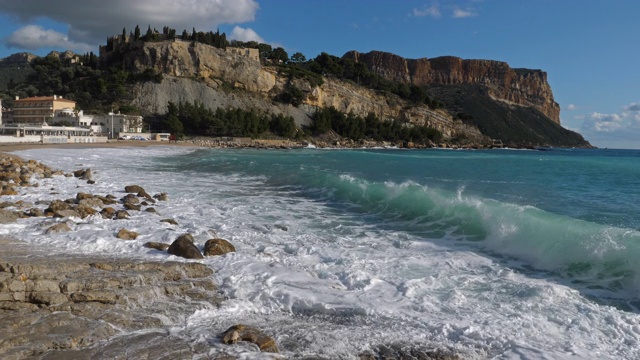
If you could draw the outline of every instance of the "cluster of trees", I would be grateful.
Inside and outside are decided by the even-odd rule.
[[[295,137],[297,130],[293,118],[288,116],[269,114],[259,114],[253,110],[231,109],[218,108],[214,111],[199,103],[193,104],[189,102],[176,104],[169,102],[167,114],[165,120],[165,125],[173,134],[183,134],[209,136],[259,137],[269,132],[275,135],[283,137]]]
[[[378,141],[388,141],[392,142],[405,141],[410,141],[425,144],[430,141],[435,142],[439,142],[442,138],[442,133],[433,128],[425,126],[407,126],[395,120],[381,121],[378,117],[370,113],[364,118],[355,115],[351,113],[345,115],[334,107],[320,109],[314,113],[310,129],[313,134],[318,135],[326,132],[332,130],[341,136],[356,141],[363,139],[372,139]]]
[[[146,34],[142,35],[139,25],[136,25],[135,29],[129,33],[130,37],[137,41],[151,42],[171,40],[178,38],[187,41],[197,42],[220,48],[225,48],[230,45],[225,33],[220,33],[219,29],[215,33],[211,31],[208,32],[196,31],[195,26],[190,34],[185,28],[180,36],[177,36],[176,30],[165,25],[160,33],[155,27],[153,30],[149,24]],[[113,39],[110,37],[107,41],[107,50],[109,51],[113,50]],[[123,38],[127,36],[126,28],[123,28],[122,34]]]

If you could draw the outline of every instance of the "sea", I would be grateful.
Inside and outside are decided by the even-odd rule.
[[[91,167],[96,184],[90,185],[73,178],[38,179],[39,187],[28,190],[28,201],[72,198],[79,192],[124,197],[124,185],[139,184],[151,194],[167,192],[170,200],[156,204],[159,215],[135,211],[126,222],[96,218],[71,219],[73,232],[45,235],[41,219],[33,218],[0,227],[0,234],[11,235],[60,254],[99,254],[122,258],[164,261],[190,261],[141,246],[146,241],[172,242],[179,234],[192,233],[200,249],[209,238],[220,237],[232,242],[238,252],[197,260],[211,267],[224,300],[220,306],[194,306],[187,316],[166,323],[172,336],[210,345],[211,354],[224,350],[241,358],[317,357],[327,359],[355,359],[357,355],[385,343],[448,350],[466,359],[640,359],[640,150],[581,149],[499,150],[308,149],[272,150],[153,146],[145,147],[31,149],[14,153],[67,172]],[[216,336],[230,326],[239,323],[255,326],[274,336],[280,348],[280,355],[259,354],[251,347],[221,345]],[[122,241],[113,235],[124,226],[141,234],[137,241]],[[158,217],[176,219],[178,226],[158,222]]]

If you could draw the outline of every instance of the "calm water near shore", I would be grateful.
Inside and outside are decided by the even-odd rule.
[[[237,323],[256,325],[274,334],[284,355],[313,354],[331,358],[348,358],[371,346],[398,341],[446,347],[469,357],[507,359],[640,359],[640,151],[556,149],[546,151],[356,150],[235,150],[156,146],[151,148],[33,149],[14,153],[66,171],[92,167],[96,185],[84,185],[66,178],[42,179],[38,188],[29,189],[31,200],[75,197],[77,191],[124,196],[123,185],[140,184],[150,193],[168,192],[170,200],[157,206],[161,218],[175,218],[179,226],[158,223],[158,215],[137,212],[126,223],[98,218],[77,220],[71,233],[44,236],[36,218],[2,228],[2,232],[50,248],[52,252],[97,253],[125,257],[161,260],[177,258],[140,246],[147,241],[171,242],[181,233],[191,232],[200,246],[215,234],[234,243],[238,253],[202,260],[216,271],[215,277],[228,300],[217,310],[197,310],[183,322],[173,324],[172,334],[197,341]],[[112,235],[123,226],[143,234],[137,241],[123,242]]]

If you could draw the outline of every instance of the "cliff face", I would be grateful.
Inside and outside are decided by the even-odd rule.
[[[170,42],[147,43],[129,49],[121,55],[123,64],[128,70],[141,72],[150,67],[166,75],[162,84],[147,83],[136,86],[134,104],[146,113],[161,114],[166,112],[168,101],[199,102],[212,109],[219,107],[238,107],[293,116],[298,124],[307,124],[315,108],[332,106],[345,113],[352,112],[363,117],[372,112],[382,119],[399,119],[415,124],[425,124],[436,128],[449,137],[463,133],[470,138],[484,138],[478,130],[455,120],[446,112],[432,110],[425,106],[410,106],[407,102],[395,97],[384,96],[372,90],[334,79],[325,79],[322,86],[311,86],[307,81],[279,75],[276,69],[262,66],[259,62],[244,56],[205,45],[179,41]],[[271,100],[290,85],[294,85],[303,91],[306,96],[300,109]]]
[[[494,99],[512,105],[531,107],[541,112],[556,123],[560,125],[560,107],[555,101],[550,87],[547,81],[547,73],[541,70],[513,69],[505,62],[486,60],[466,60],[449,56],[430,59],[406,59],[393,54],[375,51],[363,54],[352,50],[343,56],[366,64],[371,70],[388,79],[422,86],[435,85],[458,85],[462,84],[481,85],[485,87],[488,95]]]
[[[220,79],[230,83],[233,87],[259,93],[269,92],[276,85],[276,79],[274,74],[263,69],[259,62],[240,55],[227,53],[222,50],[198,43],[193,44],[189,42],[179,41],[167,41],[154,43],[145,43],[141,46],[136,46],[123,54],[123,63],[126,69],[137,71],[142,71],[148,68],[152,68],[164,74],[179,77],[199,79],[207,81]]]
[[[424,105],[410,103],[394,95],[385,94],[331,77],[323,79],[323,85],[314,86],[307,80],[279,73],[278,67],[262,66],[258,61],[231,49],[223,50],[205,45],[179,41],[134,44],[120,53],[120,60],[125,69],[135,72],[142,72],[151,68],[164,74],[164,80],[159,84],[150,82],[136,85],[133,103],[145,114],[165,114],[168,102],[198,102],[212,109],[233,107],[293,116],[298,124],[309,124],[311,116],[317,108],[333,106],[341,112],[364,116],[371,112],[382,119],[394,119],[437,128],[447,138],[479,144],[491,143],[489,138],[498,139],[513,146],[589,146],[579,135],[562,128],[559,124],[559,109],[553,98],[544,72],[527,70],[512,69],[505,63],[493,61],[466,61],[452,57],[433,59],[407,60],[391,54],[376,52],[367,54],[349,53],[359,61],[366,61],[368,66],[390,80],[424,85],[429,95],[441,101],[447,110],[433,110]],[[295,86],[305,94],[302,104],[298,107],[280,103],[274,100],[290,86]],[[465,114],[457,120],[451,114]]]

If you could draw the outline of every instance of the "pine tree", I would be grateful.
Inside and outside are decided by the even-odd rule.
[[[135,40],[139,40],[140,38],[140,29],[138,25],[136,25],[134,34],[134,38]]]

